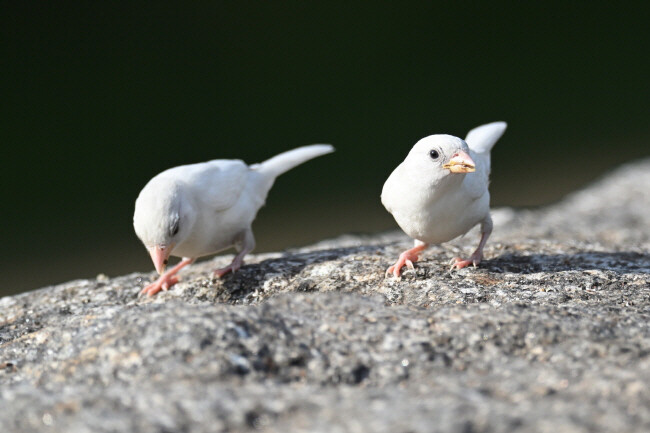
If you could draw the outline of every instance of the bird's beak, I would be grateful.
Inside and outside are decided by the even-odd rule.
[[[163,246],[157,245],[149,248],[148,249],[151,257],[157,272],[162,275],[166,267],[173,245],[167,246]]]
[[[453,173],[470,173],[475,171],[475,164],[471,157],[465,152],[461,150],[454,154],[448,163],[443,165],[443,168],[449,169]]]

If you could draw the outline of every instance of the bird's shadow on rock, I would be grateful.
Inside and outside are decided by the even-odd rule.
[[[295,278],[308,266],[332,261],[334,266],[346,266],[346,271],[361,275],[370,272],[377,272],[376,263],[372,264],[365,260],[369,257],[383,258],[386,254],[386,248],[392,245],[359,246],[327,249],[305,252],[286,252],[280,257],[268,259],[242,267],[237,273],[226,276],[218,283],[220,287],[216,295],[216,301],[232,303],[249,303],[259,301],[284,290],[282,284],[276,288],[264,290],[265,283],[276,276],[292,285],[291,291],[318,291],[318,283],[307,277],[296,284]],[[585,271],[589,270],[608,271],[620,274],[650,272],[650,255],[633,252],[602,252],[587,251],[574,254],[529,254],[507,253],[496,258],[483,261],[479,266],[489,272],[499,273],[529,274],[546,272],[551,273],[566,271]],[[334,269],[326,278],[337,278],[337,273]],[[361,256],[360,260],[352,259],[356,255]]]
[[[650,272],[650,255],[634,252],[601,252],[587,251],[574,254],[532,254],[528,255],[514,254],[505,254],[493,259],[483,261],[482,265],[490,272],[503,272],[525,274],[544,272],[577,271],[595,270],[602,271],[610,271],[621,274],[645,272]]]
[[[222,292],[227,294],[229,301],[245,298],[256,290],[263,286],[265,282],[272,275],[281,275],[285,280],[290,280],[303,271],[307,266],[331,261],[338,261],[344,258],[358,254],[371,255],[380,255],[385,246],[379,245],[369,246],[361,246],[325,249],[307,252],[286,252],[281,257],[264,260],[258,263],[244,265],[237,273],[226,276],[222,281]],[[303,291],[312,291],[307,282]]]

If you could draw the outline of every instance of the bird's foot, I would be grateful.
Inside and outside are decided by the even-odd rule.
[[[242,260],[234,260],[231,264],[223,268],[215,270],[213,274],[217,277],[220,278],[227,274],[231,272],[234,273],[242,266],[243,262]]]
[[[395,264],[391,266],[386,270],[385,277],[389,277],[392,273],[396,278],[400,278],[401,269],[405,266],[410,270],[414,270],[413,262],[418,260],[419,257],[417,253],[413,253],[409,249],[401,254]]]
[[[176,275],[163,274],[153,283],[145,287],[140,293],[142,295],[152,296],[162,290],[166,291],[180,280]]]
[[[468,266],[472,265],[476,268],[482,259],[482,252],[476,251],[471,255],[469,259],[463,259],[459,257],[452,259],[450,263],[451,263],[450,272],[455,269],[459,270]]]

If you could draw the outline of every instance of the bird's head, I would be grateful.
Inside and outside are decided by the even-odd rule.
[[[176,183],[154,178],[145,187],[136,200],[133,221],[135,232],[147,249],[158,273],[162,275],[164,271],[174,247],[185,239],[189,230],[188,225],[192,224],[189,218],[188,205],[183,198],[180,186]]]
[[[425,137],[415,144],[407,157],[405,161],[409,169],[423,178],[435,182],[460,174],[470,173],[475,171],[475,164],[469,154],[469,148],[466,142],[459,138],[450,135],[441,134]]]

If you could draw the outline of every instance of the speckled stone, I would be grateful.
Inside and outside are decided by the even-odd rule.
[[[153,273],[80,280],[0,299],[0,432],[212,432],[268,431],[273,432],[650,432],[650,159],[621,168],[551,207],[533,210],[495,209],[495,229],[481,267],[449,273],[447,263],[454,255],[469,255],[477,240],[476,232],[447,245],[430,248],[416,267],[400,280],[384,277],[384,271],[410,242],[402,233],[344,237],[281,253],[252,255],[239,273],[220,280],[211,279],[210,271],[229,262],[232,256],[222,256],[186,269],[178,286],[153,298],[137,297],[142,286],[155,277]]]

